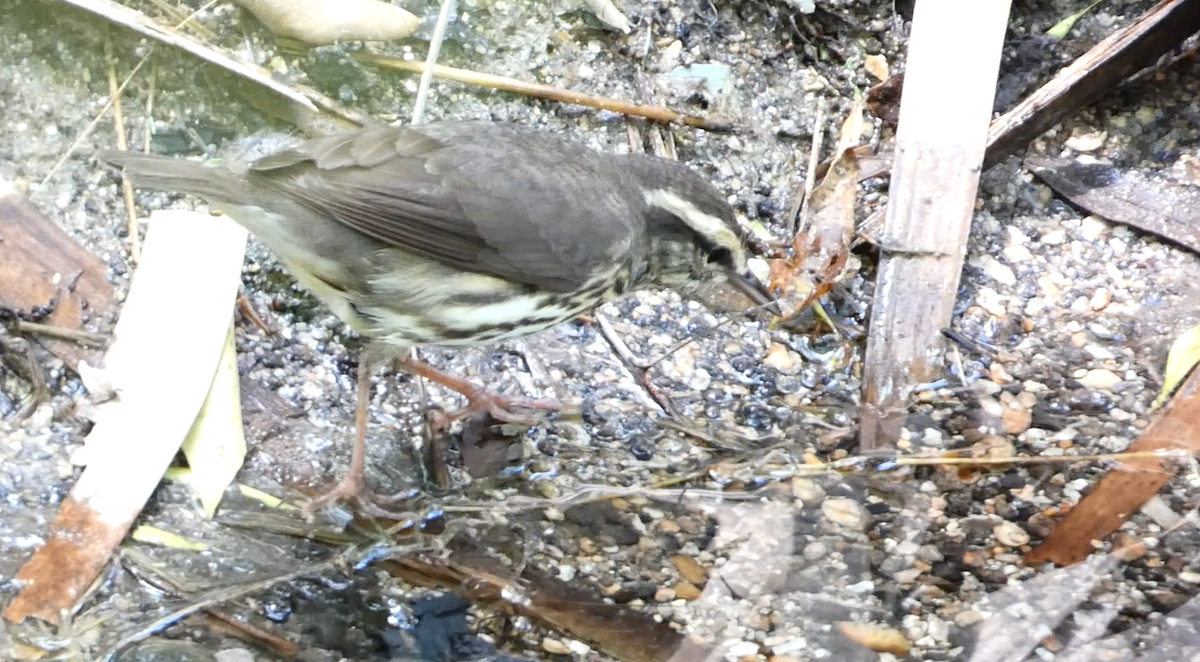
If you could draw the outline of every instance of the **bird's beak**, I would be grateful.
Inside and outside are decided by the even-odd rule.
[[[774,298],[768,292],[766,286],[750,273],[741,274],[731,269],[727,271],[728,277],[728,281],[741,293],[749,298],[758,306],[764,306],[773,302]]]

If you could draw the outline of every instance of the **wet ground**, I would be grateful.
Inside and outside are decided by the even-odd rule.
[[[915,647],[910,659],[962,660],[995,644],[1007,600],[1031,598],[1064,576],[1021,560],[1053,523],[1045,512],[1076,502],[1107,467],[1096,464],[1013,467],[969,477],[938,470],[795,477],[803,463],[852,453],[861,367],[854,337],[771,330],[753,319],[721,317],[670,292],[640,292],[600,310],[635,357],[648,360],[694,337],[649,370],[651,383],[705,439],[660,425],[656,406],[594,321],[567,324],[525,341],[473,352],[426,354],[442,368],[503,389],[561,398],[571,411],[525,431],[496,459],[477,449],[490,430],[456,430],[447,445],[453,488],[432,490],[413,449],[422,437],[422,405],[409,376],[384,376],[374,392],[368,456],[370,481],[383,492],[418,491],[413,510],[446,509],[449,532],[426,543],[473,549],[584,587],[721,647],[726,659],[877,659],[831,624],[845,621],[883,624],[903,632]],[[998,352],[951,348],[947,381],[917,396],[902,446],[909,451],[1003,447],[1021,454],[1049,456],[1120,451],[1147,426],[1169,342],[1200,318],[1200,265],[1194,255],[1071,209],[1024,171],[1015,157],[984,173],[955,328]],[[873,84],[862,63],[870,53],[901,64],[905,21],[888,3],[818,3],[819,12],[803,16],[787,2],[624,2],[637,28],[627,37],[606,30],[586,12],[545,2],[514,3],[464,2],[443,62],[608,96],[734,118],[734,134],[671,128],[682,159],[710,177],[744,214],[784,238],[783,215],[804,172],[817,100],[827,100],[835,128],[857,89]],[[52,2],[0,0],[0,171],[108,267],[108,277],[122,297],[131,274],[119,180],[90,156],[116,144],[109,118],[85,130],[108,99],[100,22]],[[244,292],[275,335],[239,317],[236,330],[250,451],[239,481],[283,497],[303,497],[330,486],[345,470],[353,430],[353,383],[360,341],[292,281],[265,249],[252,241],[244,271]],[[170,609],[207,590],[329,559],[333,546],[265,530],[262,521],[234,528],[262,507],[232,493],[218,522],[205,521],[186,486],[165,482],[140,520],[209,544],[202,553],[130,543],[67,630],[4,625],[0,645],[35,660],[38,649],[86,660]],[[431,593],[397,580],[379,565],[318,572],[226,604],[226,610],[298,644],[304,660],[469,659],[463,649],[486,644],[525,658],[607,659],[600,652],[519,617],[505,620],[478,606],[461,610],[471,633],[438,650],[397,642]],[[14,416],[32,393],[20,374],[0,366],[0,594],[6,603],[17,588],[11,578],[44,539],[47,525],[78,474],[70,459],[90,429],[81,381],[46,352],[8,334],[5,345],[32,358],[46,376],[52,398],[24,420]],[[1064,628],[1045,631],[1037,656],[1077,651],[1085,621],[1098,637],[1121,632],[1134,648],[1154,640],[1196,593],[1195,528],[1169,532],[1139,513],[1122,533],[1151,541],[1143,557],[1069,580],[1092,591]],[[1125,167],[1166,168],[1197,153],[1196,70],[1187,63],[1122,90],[1039,139],[1032,149],[1049,155],[1087,153]],[[183,157],[263,129],[291,131],[228,75],[160,46],[155,77],[138,75],[125,93],[125,116],[134,147],[140,148],[152,84],[154,150]],[[408,117],[416,79],[353,63],[342,46],[301,53],[280,49],[252,18],[227,4],[199,17],[230,48],[380,119]],[[1041,33],[1080,6],[1041,1],[1015,6],[999,103],[1009,103],[1085,48],[1150,5],[1147,1],[1097,8],[1064,44],[1046,44]],[[616,114],[436,83],[426,117],[512,120],[563,134],[600,149],[628,149],[626,121]],[[233,659],[271,660],[278,655],[196,615],[163,632]],[[851,330],[866,324],[875,257],[864,250],[861,273],[847,278],[827,306]],[[563,500],[594,486],[649,486],[680,480],[696,497],[648,492],[576,507]],[[669,74],[694,63],[728,64],[729,87],[674,82]],[[114,28],[117,72],[129,72],[149,46]],[[1182,516],[1194,509],[1195,483],[1180,477],[1162,493],[1166,506]],[[142,210],[195,205],[179,196],[139,191]],[[424,56],[424,44],[416,39],[376,51]],[[866,202],[881,202],[885,187],[867,182]],[[85,137],[57,171],[53,167],[80,135]],[[434,405],[454,406],[445,393],[431,390]],[[753,500],[709,499],[716,489]],[[1051,623],[1052,605],[1030,612]]]

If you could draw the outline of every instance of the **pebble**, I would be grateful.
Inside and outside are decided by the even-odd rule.
[[[816,541],[805,546],[802,553],[805,559],[809,561],[816,561],[821,559],[827,555],[828,549],[823,543]]]
[[[684,581],[677,584],[674,588],[675,598],[690,601],[698,600],[702,594],[702,590],[692,583]]]
[[[576,640],[568,640],[567,646],[570,652],[578,656],[584,656],[591,652],[591,647],[583,642]]]
[[[1019,547],[1028,544],[1031,538],[1028,532],[1015,523],[1005,521],[994,527],[993,532],[998,542],[1008,547]]]
[[[1097,312],[1104,310],[1112,302],[1112,293],[1106,288],[1098,288],[1089,301],[1090,309]]]
[[[671,563],[675,566],[681,577],[693,584],[702,585],[707,582],[708,577],[706,569],[690,556],[682,555],[678,555],[671,558]]]
[[[1062,245],[1066,240],[1066,232],[1060,229],[1058,230],[1054,230],[1044,234],[1039,239],[1042,244],[1052,246]]]
[[[668,587],[661,587],[654,593],[654,600],[661,603],[670,602],[676,598],[676,592],[674,588]]]
[[[1091,152],[1096,150],[1103,146],[1107,138],[1107,133],[1103,131],[1092,132],[1072,135],[1065,141],[1064,146],[1077,152]]]
[[[1032,422],[1032,412],[1025,410],[1008,408],[1003,411],[1001,418],[1003,423],[1004,433],[1012,435],[1018,435],[1028,430]]]
[[[821,506],[822,514],[828,519],[836,524],[857,530],[865,530],[870,522],[870,516],[866,509],[858,502],[847,498],[831,498],[824,501]]]
[[[775,369],[780,373],[786,375],[793,375],[798,374],[802,366],[802,360],[799,354],[791,350],[785,345],[781,343],[772,343],[766,355],[762,360],[762,364]]]
[[[814,481],[810,479],[797,477],[792,479],[791,488],[793,496],[806,504],[814,504],[822,501],[825,497],[825,491]]]
[[[971,609],[967,609],[956,614],[954,618],[954,623],[961,628],[965,628],[980,622],[983,620],[983,615],[978,611]]]
[[[567,655],[571,653],[570,648],[565,644],[557,639],[545,638],[542,643],[542,649],[549,653],[557,655]]]
[[[759,650],[759,643],[748,641],[736,641],[729,646],[725,653],[725,657],[728,659],[732,658],[735,659],[747,656],[753,656],[757,654]]]
[[[1109,224],[1096,216],[1092,215],[1085,218],[1080,221],[1080,234],[1085,240],[1094,241],[1102,237],[1109,228]]]
[[[980,269],[985,275],[999,283],[1005,285],[1014,285],[1017,281],[1016,276],[1011,267],[1007,266],[990,255],[984,255],[974,262],[974,266]]]
[[[1085,345],[1083,349],[1096,360],[1109,360],[1115,358],[1115,354],[1106,348],[1096,345]]]
[[[1029,261],[1033,259],[1033,254],[1029,249],[1022,245],[1010,245],[1003,249],[1001,253],[1002,257],[1010,263],[1020,263]]]
[[[214,655],[216,662],[255,662],[254,656],[248,649],[242,648],[233,648],[217,652]]]
[[[1103,369],[1094,369],[1086,371],[1087,372],[1077,379],[1083,386],[1094,389],[1103,390],[1110,390],[1122,381],[1122,378],[1111,370]]]

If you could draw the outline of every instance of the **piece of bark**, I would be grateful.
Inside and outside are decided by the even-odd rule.
[[[1174,182],[1160,175],[1144,173],[1136,170],[1122,170],[1110,165],[1096,163],[1088,164],[1066,159],[1032,156],[1025,160],[1026,166],[1060,195],[1092,214],[1145,231],[1200,254],[1200,187]]]
[[[1162,488],[1179,471],[1175,460],[1151,458],[1128,458],[1117,468],[1109,472],[1084,499],[1059,521],[1044,542],[1026,555],[1027,563],[1036,564],[1048,561],[1061,565],[1070,565],[1081,561],[1094,551],[1092,541],[1106,538]],[[1134,454],[1155,451],[1181,451],[1189,456],[1200,451],[1200,370],[1195,370],[1142,435],[1127,451]]]
[[[1026,145],[1069,114],[1084,108],[1111,92],[1130,75],[1147,66],[1200,30],[1200,0],[1163,0],[1136,22],[1107,37],[1070,65],[1061,70],[1053,79],[992,123],[988,138],[988,149],[984,167],[994,164],[1013,152],[1024,149]]]
[[[107,326],[112,300],[112,289],[106,277],[107,266],[81,246],[53,221],[44,215],[19,193],[0,194],[0,306],[20,314],[26,314],[49,307],[52,311],[41,323],[74,330]],[[95,362],[102,350],[73,342],[40,336],[32,336],[75,371],[80,360]]]
[[[941,330],[949,324],[958,288],[987,138],[1010,0],[918,0],[915,10],[896,141],[897,146],[885,227],[879,240],[883,249],[864,360],[863,399],[860,421],[860,447],[863,453],[893,445],[905,417],[910,388],[940,373]]]

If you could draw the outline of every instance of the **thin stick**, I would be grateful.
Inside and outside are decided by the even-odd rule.
[[[121,98],[116,74],[115,59],[113,53],[111,37],[106,23],[104,49],[107,62],[107,77],[113,112],[114,129],[116,136],[117,148],[122,151],[128,150],[128,142],[125,129]],[[135,264],[140,261],[140,238],[132,184],[122,173],[122,190],[128,217],[128,229],[131,259]]]
[[[823,96],[818,101],[814,123],[812,142],[809,161],[805,176],[805,183],[800,207],[797,213],[791,216],[791,230],[793,235],[799,231],[801,220],[805,215],[812,192],[815,188],[817,175],[825,132],[825,122],[826,102]]]
[[[604,315],[597,313],[593,316],[597,324],[602,336],[606,339],[621,361],[631,373],[648,398],[647,402],[655,407],[668,416],[675,417],[673,406],[669,399],[662,395],[652,383],[646,370],[640,363]]]
[[[149,79],[145,116],[144,141],[143,149],[144,153],[149,154],[151,149],[153,129],[153,114],[158,72],[158,62],[155,58],[152,63]],[[153,54],[147,54],[148,58]]]
[[[432,73],[434,77],[497,90],[517,93],[636,116],[658,121],[683,124],[715,132],[728,132],[735,128],[733,123],[684,114],[665,107],[633,104],[629,102],[564,90],[546,85],[439,65],[434,65]],[[424,74],[426,67],[425,63],[411,62],[362,52],[351,54],[357,60],[385,68]]]
[[[40,335],[75,342],[82,345],[104,347],[109,339],[105,336],[64,327],[49,325],[21,320],[18,320],[15,325],[15,330],[22,333]]]
[[[414,106],[411,124],[419,124],[422,120],[422,116],[428,97],[434,71],[443,41],[446,27],[450,16],[455,4],[455,0],[442,0],[440,12],[431,39],[424,70],[421,75],[417,96]]]

